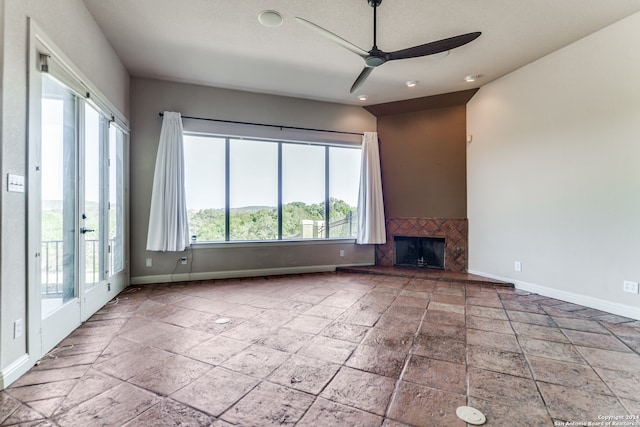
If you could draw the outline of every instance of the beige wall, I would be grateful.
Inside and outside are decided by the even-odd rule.
[[[259,246],[229,244],[223,247],[197,248],[191,252],[177,253],[146,252],[146,243],[152,184],[161,123],[158,113],[165,110],[178,111],[184,115],[232,120],[357,132],[376,130],[376,119],[360,107],[245,92],[139,78],[131,80],[131,115],[133,131],[131,141],[131,270],[132,281],[139,283],[170,279],[178,259],[182,256],[194,257],[191,273],[191,278],[205,278],[226,273],[232,274],[265,273],[272,269],[299,271],[331,265],[373,263],[374,257],[373,247],[344,243],[313,245],[270,244]],[[189,270],[189,266],[179,266],[174,276],[183,279]],[[146,258],[153,258],[153,268],[145,267]],[[185,129],[199,124],[185,121]],[[338,257],[341,249],[345,251],[345,257]]]
[[[2,81],[1,176],[4,183],[7,172],[29,176],[26,169],[27,149],[27,92],[28,17],[32,18],[84,75],[90,77],[92,83],[125,115],[128,111],[128,74],[90,15],[81,0],[5,0],[0,5],[3,9],[2,20]],[[1,194],[0,267],[0,355],[1,383],[6,369],[27,352],[27,271],[25,254],[27,237],[26,210],[26,193],[8,193],[4,188]],[[23,319],[25,333],[19,338],[13,339],[13,321]]]
[[[458,105],[399,114],[380,116],[378,120],[385,209],[386,216],[390,218],[399,217],[466,218],[466,139],[465,135],[466,119],[466,110],[464,105]]]
[[[631,47],[632,41],[640,40],[640,13],[627,18],[483,87],[468,104],[468,133],[473,134],[473,142],[467,149],[468,212],[470,235],[470,270],[515,281],[518,286],[548,295],[640,319],[640,296],[623,292],[623,280],[640,281],[640,167],[640,84],[640,51]],[[513,271],[515,260],[522,261],[522,272]]]

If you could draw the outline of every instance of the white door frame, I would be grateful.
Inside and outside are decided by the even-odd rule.
[[[82,166],[84,162],[82,140],[83,112],[79,112],[77,134],[80,138],[76,143],[76,225],[75,242],[76,246],[75,267],[75,284],[77,296],[60,307],[44,320],[41,314],[41,212],[42,208],[41,195],[42,190],[40,165],[41,149],[41,124],[42,74],[39,68],[41,52],[52,54],[71,70],[71,74],[77,77],[83,76],[35,23],[29,19],[29,49],[28,72],[29,91],[28,95],[29,107],[28,132],[29,136],[27,177],[28,195],[28,226],[27,249],[28,286],[27,323],[25,327],[28,333],[27,350],[29,361],[29,367],[47,353],[65,337],[129,284],[128,263],[128,166],[128,139],[125,133],[123,144],[125,163],[123,181],[124,188],[123,225],[123,269],[101,281],[86,293],[84,283],[84,258],[81,253],[84,248],[84,238],[79,232],[82,222],[80,216],[82,210],[84,194]],[[78,111],[82,110],[83,103],[79,102]],[[84,85],[88,79],[80,79]]]

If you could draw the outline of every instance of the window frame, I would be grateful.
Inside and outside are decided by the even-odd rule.
[[[225,147],[225,171],[224,196],[225,204],[224,208],[225,236],[225,241],[205,241],[191,240],[191,248],[222,248],[231,246],[240,248],[244,247],[285,246],[310,245],[342,243],[355,243],[357,238],[355,235],[348,237],[332,237],[330,225],[330,201],[331,197],[330,170],[330,151],[332,147],[344,149],[362,150],[362,145],[353,143],[334,141],[292,140],[281,138],[271,138],[251,136],[243,136],[235,134],[221,134],[213,132],[205,132],[185,130],[183,136],[203,137],[223,139]],[[230,240],[230,142],[235,139],[242,139],[259,142],[274,143],[278,145],[278,189],[277,221],[278,235],[277,239],[267,240]],[[301,238],[295,239],[283,238],[283,165],[282,152],[283,144],[320,146],[324,148],[324,224],[327,237],[315,238]],[[357,224],[358,207],[356,199],[356,218],[355,223]],[[184,191],[188,193],[186,186]]]

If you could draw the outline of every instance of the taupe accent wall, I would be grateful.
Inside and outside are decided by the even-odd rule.
[[[351,241],[315,244],[290,244],[285,242],[248,245],[243,243],[218,244],[211,247],[199,247],[191,251],[168,253],[146,251],[146,244],[153,175],[161,125],[158,113],[165,110],[174,111],[190,116],[353,132],[376,131],[376,118],[361,107],[225,89],[139,78],[132,78],[131,84],[132,137],[131,142],[131,274],[133,283],[145,283],[174,274],[179,278],[190,272],[192,278],[205,278],[227,272],[231,275],[264,274],[271,270],[307,271],[338,265],[374,264],[374,245],[357,245]],[[189,266],[178,265],[177,260],[183,256],[189,257]],[[189,123],[184,119],[185,129],[203,124]],[[152,258],[153,267],[146,267],[146,258]],[[344,250],[344,256],[340,257],[340,250]]]
[[[444,269],[452,271],[465,271],[467,267],[467,238],[468,230],[466,214],[466,105],[478,89],[472,89],[463,91],[369,106],[365,108],[377,116],[387,234],[387,243],[376,247],[376,265],[394,265],[394,235],[408,236],[441,237],[446,239],[445,262]]]
[[[436,218],[466,218],[466,106],[460,105],[387,115],[378,117],[378,129],[380,148],[385,212],[386,218],[411,217]]]

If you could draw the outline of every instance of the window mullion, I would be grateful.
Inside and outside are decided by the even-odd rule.
[[[283,223],[283,214],[282,183],[283,185],[282,178],[283,171],[282,158],[282,142],[278,142],[278,176],[277,180],[278,184],[278,194],[277,217],[277,224],[278,234],[277,239],[282,241]]]
[[[329,238],[330,234],[329,224],[330,220],[329,216],[330,212],[330,190],[329,175],[330,171],[329,158],[329,146],[325,146],[325,230],[326,230],[325,234],[325,238]]]
[[[225,214],[225,241],[230,241],[230,139],[228,136],[225,140]]]

